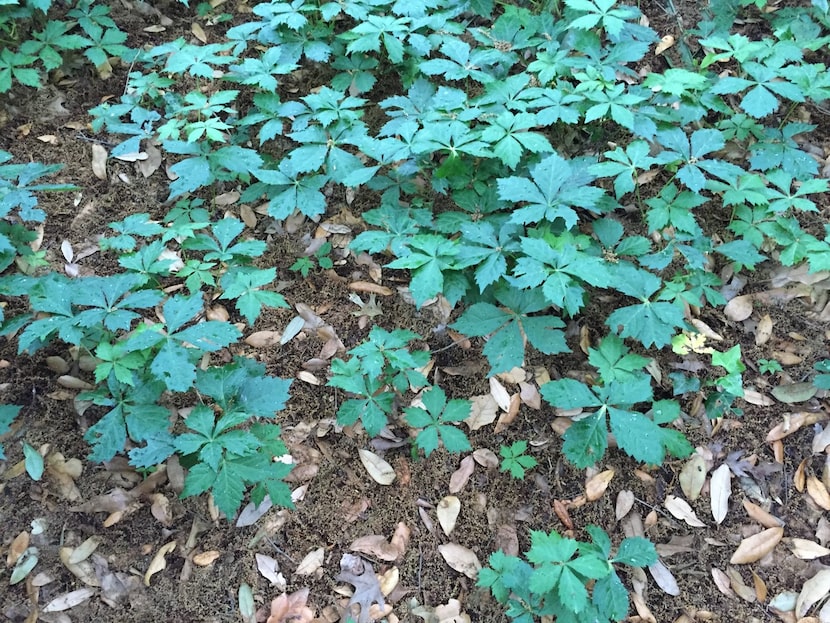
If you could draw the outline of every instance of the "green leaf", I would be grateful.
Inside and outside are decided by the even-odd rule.
[[[658,559],[656,551],[653,543],[647,539],[642,537],[628,537],[623,540],[617,554],[611,562],[625,564],[634,567],[645,567],[654,564]]]
[[[573,422],[564,435],[563,452],[568,460],[577,468],[585,468],[595,464],[602,459],[607,448],[607,429],[604,412],[598,411]]]
[[[584,384],[574,379],[567,379],[567,378],[548,382],[541,386],[540,392],[544,399],[556,408],[567,410],[579,408],[594,407],[602,406],[601,400]]]
[[[582,612],[588,604],[588,593],[583,581],[567,566],[562,569],[557,588],[557,593],[562,604],[574,613]]]
[[[16,405],[0,405],[0,436],[5,435],[10,430],[11,424],[18,415],[20,411],[21,407]],[[0,448],[0,460],[5,460],[5,454],[1,445]]]
[[[23,441],[23,450],[25,462],[25,467],[26,471],[32,480],[38,481],[42,478],[44,471],[44,463],[43,458],[37,450],[27,443]]]

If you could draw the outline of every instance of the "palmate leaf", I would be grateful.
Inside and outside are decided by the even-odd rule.
[[[546,355],[569,351],[562,329],[565,325],[559,317],[552,315],[530,316],[550,306],[539,290],[520,290],[507,286],[496,288],[495,297],[502,307],[489,303],[477,303],[469,307],[451,328],[471,337],[490,336],[482,351],[491,365],[490,376],[523,365],[526,341]]]
[[[585,167],[576,167],[555,152],[530,168],[530,177],[515,177],[501,178],[497,180],[499,198],[512,203],[527,203],[512,212],[511,222],[523,224],[533,223],[545,220],[552,222],[561,217],[565,226],[568,230],[577,224],[578,216],[573,207],[582,207],[588,209],[596,209],[597,203],[604,193],[602,189],[589,185],[594,178]]]

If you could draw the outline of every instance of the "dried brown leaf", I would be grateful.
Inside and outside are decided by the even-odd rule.
[[[680,589],[678,583],[669,569],[659,560],[648,567],[650,573],[658,586],[666,593],[673,596],[680,596]]]
[[[730,300],[724,308],[724,315],[730,320],[737,322],[745,320],[752,314],[754,303],[754,295],[749,294],[738,296]]]
[[[804,560],[811,560],[828,555],[830,555],[830,549],[826,548],[815,542],[806,539],[796,538],[790,539],[790,547],[794,555],[798,558]]]
[[[717,568],[713,567],[711,573],[716,586],[720,592],[729,597],[734,597],[734,592],[732,591],[730,579],[725,572]]]
[[[796,602],[795,613],[797,617],[803,617],[812,606],[820,600],[825,598],[830,591],[830,569],[822,569],[812,577],[803,583],[800,593]]]
[[[219,558],[221,554],[218,550],[210,550],[194,555],[192,559],[194,564],[201,567],[205,567],[209,566]]]
[[[475,458],[471,455],[461,460],[459,468],[451,475],[449,485],[449,491],[452,495],[463,490],[473,473],[475,468]]]
[[[473,431],[477,430],[494,422],[498,413],[498,406],[494,398],[489,394],[471,397],[471,408],[470,415],[463,422]]]
[[[743,539],[730,559],[730,564],[746,564],[758,561],[774,549],[783,537],[783,527],[777,527],[775,528],[769,528],[759,533]]]
[[[745,498],[742,503],[748,515],[751,518],[766,528],[771,528],[782,527],[786,524],[783,520],[773,515],[754,503]]]
[[[755,344],[759,346],[767,343],[772,335],[773,322],[771,316],[768,314],[764,314],[757,324],[755,338]]]
[[[592,476],[586,484],[586,497],[588,501],[595,501],[603,496],[615,474],[614,469],[609,469]]]
[[[673,46],[675,42],[674,36],[669,34],[662,37],[655,47],[654,52],[655,55],[658,56]]]
[[[499,417],[494,428],[494,433],[497,434],[501,433],[507,429],[513,422],[518,415],[521,402],[520,395],[517,393],[510,396],[508,407]]]
[[[14,538],[9,548],[6,561],[7,567],[11,567],[15,565],[19,559],[29,546],[30,540],[30,536],[27,531],[23,531]]]
[[[315,619],[315,614],[307,605],[310,589],[306,588],[290,594],[283,593],[271,602],[270,613],[265,623],[310,623]]]
[[[635,501],[635,496],[633,492],[629,490],[622,490],[617,494],[615,509],[615,516],[617,521],[619,521],[629,513],[632,508]]]
[[[384,561],[394,561],[399,557],[400,553],[396,547],[389,543],[385,537],[381,535],[365,535],[354,540],[349,547],[350,550],[366,554]]]
[[[499,466],[500,462],[496,454],[492,451],[486,448],[481,448],[474,451],[472,455],[476,463],[488,469],[493,469]]]
[[[53,599],[42,608],[41,612],[45,613],[60,612],[70,609],[85,602],[95,595],[96,591],[91,588],[81,588],[61,595]]]

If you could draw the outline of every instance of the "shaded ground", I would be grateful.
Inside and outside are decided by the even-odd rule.
[[[479,465],[458,495],[462,511],[450,538],[438,528],[435,507],[449,492],[449,481],[461,458],[438,451],[428,460],[413,460],[408,446],[374,449],[395,467],[398,478],[392,486],[379,486],[368,476],[357,457],[357,449],[370,447],[364,433],[335,433],[332,424],[340,397],[334,389],[294,380],[289,405],[279,416],[296,457],[315,467],[294,485],[306,487],[295,512],[271,510],[253,526],[241,528],[211,516],[206,497],[178,500],[174,473],[145,481],[146,493],[117,521],[105,527],[108,513],[85,505],[118,487],[131,491],[142,479],[119,460],[105,467],[87,462],[83,432],[94,420],[94,411],[79,418],[72,404],[76,392],[60,387],[45,358],[68,355],[54,347],[31,357],[18,357],[13,343],[0,344],[2,401],[24,406],[14,434],[2,440],[10,460],[0,467],[0,552],[6,553],[15,538],[35,522],[43,528],[30,542],[39,548],[39,564],[29,579],[2,592],[0,615],[11,621],[26,621],[33,606],[85,586],[60,560],[60,547],[76,547],[90,537],[99,539],[92,575],[106,582],[104,594],[116,594],[122,585],[124,601],[111,606],[94,596],[67,612],[76,621],[239,621],[237,592],[242,582],[251,586],[260,606],[280,593],[257,571],[256,553],[276,558],[290,592],[306,587],[321,619],[332,621],[343,603],[342,582],[335,581],[341,558],[355,538],[376,534],[389,538],[402,521],[411,532],[409,544],[397,562],[376,561],[375,572],[400,571],[399,585],[388,598],[399,621],[421,621],[411,610],[421,604],[431,608],[457,598],[471,621],[494,623],[507,620],[491,597],[445,563],[437,546],[452,542],[471,548],[482,563],[499,546],[527,550],[530,530],[568,530],[554,504],[577,499],[585,492],[586,473],[572,468],[561,456],[561,436],[551,427],[556,415],[546,404],[538,411],[523,405],[516,420],[500,434],[491,425],[469,435],[474,448],[497,451],[501,444],[528,438],[539,465],[523,483]],[[714,433],[696,405],[688,403],[688,438],[711,455],[715,466],[735,451],[756,467],[743,482],[734,482],[729,514],[719,527],[713,521],[706,492],[691,505],[707,527],[694,529],[663,508],[668,495],[682,496],[678,480],[684,461],[669,462],[651,471],[613,450],[596,469],[616,472],[600,499],[567,511],[576,537],[592,522],[618,540],[644,522],[646,535],[661,547],[662,559],[677,581],[680,595],[670,596],[648,578],[643,600],[657,621],[692,620],[754,621],[771,618],[766,603],[725,595],[713,582],[712,567],[725,571],[739,541],[754,529],[740,501],[749,497],[786,522],[786,535],[816,541],[821,510],[793,483],[800,464],[821,477],[825,455],[810,453],[814,430],[808,426],[783,440],[783,464],[777,463],[767,435],[794,407],[776,402],[767,406],[744,404],[745,416],[722,422]],[[42,244],[57,268],[62,266],[61,242],[68,239],[76,248],[105,231],[104,224],[141,211],[160,219],[166,212],[167,181],[161,170],[146,180],[129,164],[109,161],[109,181],[97,180],[90,171],[91,143],[85,128],[88,110],[106,96],[121,93],[123,71],[104,84],[82,72],[76,82],[59,88],[67,114],[55,116],[57,88],[29,100],[29,91],[8,107],[0,138],[0,147],[14,152],[18,160],[70,163],[57,178],[80,186],[80,193],[45,197],[41,204],[48,213]],[[703,320],[729,344],[740,343],[748,363],[789,351],[794,361],[784,372],[799,381],[827,354],[827,329],[815,302],[806,297],[756,307],[749,321],[733,322],[711,309]],[[335,329],[348,350],[366,336],[349,298],[349,281],[369,278],[351,257],[330,273],[316,272],[304,280],[286,270],[305,246],[303,234],[313,235],[313,227],[304,223],[296,233],[271,235],[272,249],[264,261],[277,266],[289,302],[307,304]],[[456,348],[429,311],[419,313],[396,294],[381,299],[383,315],[374,320],[386,329],[407,328],[418,332],[433,351],[442,386],[452,398],[489,393],[478,342],[468,349]],[[761,593],[755,573],[770,597],[784,590],[799,591],[818,563],[799,560],[782,545],[758,564],[736,567],[746,585]],[[66,500],[66,482],[51,476],[35,484],[20,469],[21,439],[81,461],[77,501]],[[277,348],[238,348],[268,364],[269,373],[292,379],[323,345],[315,335],[303,335]],[[590,369],[584,356],[533,359],[528,366],[544,366],[554,378]],[[679,34],[676,20],[658,6],[642,7],[658,32]],[[294,310],[268,310],[255,329],[281,331],[294,315]],[[173,541],[178,545],[147,587],[141,580],[159,548]],[[748,369],[744,383],[764,395],[783,378]],[[577,354],[582,324],[594,339],[602,334],[601,320],[593,328],[590,311],[570,329],[570,343]],[[307,553],[323,547],[323,563],[310,575],[294,574]],[[636,500],[628,516],[619,522],[614,514],[619,492],[632,491]],[[773,320],[772,338],[758,347],[755,328],[765,313]],[[106,275],[110,262],[97,253],[79,262],[81,267]],[[666,351],[657,363],[665,376],[682,358]],[[767,275],[757,274],[743,293],[768,290]],[[145,24],[128,13],[115,17],[123,29]],[[796,410],[820,412],[827,405],[815,398]],[[192,561],[207,551],[219,556],[204,567]],[[695,23],[694,8],[683,4],[682,22]],[[181,10],[173,28],[190,32]],[[359,196],[349,208],[355,214],[368,207]],[[66,614],[42,613],[41,620],[58,621]],[[385,283],[394,289],[396,276],[384,274]],[[142,44],[148,36],[137,28],[134,35]],[[55,145],[38,139],[54,134]],[[397,425],[395,432],[405,437],[407,428]],[[474,371],[456,376],[463,366]],[[431,531],[422,513],[434,522]]]

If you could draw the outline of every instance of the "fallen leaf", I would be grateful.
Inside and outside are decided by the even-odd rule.
[[[279,571],[279,565],[277,560],[264,554],[256,553],[255,558],[257,568],[260,574],[272,584],[272,586],[282,584],[284,588],[285,583],[285,579]]]
[[[56,612],[61,612],[72,608],[88,600],[95,595],[95,590],[91,588],[81,588],[61,595],[53,599],[42,608],[41,612],[47,613]]]
[[[767,435],[766,440],[768,442],[781,440],[805,426],[809,426],[817,422],[822,421],[827,419],[827,414],[820,412],[799,412],[784,415],[784,421],[775,426]]]
[[[768,314],[764,314],[757,324],[755,335],[755,344],[759,346],[767,343],[772,335],[773,322],[771,316]]]
[[[694,501],[698,498],[705,483],[707,469],[705,459],[699,454],[695,454],[686,462],[681,470],[679,477],[679,482],[682,490],[687,499]]]
[[[7,559],[6,561],[7,567],[11,567],[15,565],[19,559],[29,546],[30,540],[30,535],[27,531],[23,531],[17,535],[12,542],[7,553]]]
[[[830,549],[824,547],[817,543],[806,539],[796,538],[790,539],[790,547],[794,555],[798,558],[804,560],[810,560],[825,556],[830,554]]]
[[[615,474],[614,469],[609,469],[592,476],[586,484],[586,497],[588,501],[595,501],[599,499],[603,496]]]
[[[449,485],[449,491],[452,495],[463,490],[469,479],[473,473],[475,468],[475,460],[473,455],[470,455],[461,460],[459,468],[451,475]]]
[[[357,623],[369,623],[370,619],[369,611],[374,604],[378,604],[381,608],[385,608],[385,603],[380,584],[371,564],[358,557],[351,554],[344,554],[340,561],[341,572],[336,576],[336,580],[351,583],[354,587],[354,592],[349,601],[350,606],[356,604],[360,605],[360,613]]]
[[[754,296],[750,294],[737,296],[730,300],[726,305],[723,310],[724,315],[730,320],[737,322],[745,320],[752,314],[754,303]]]
[[[684,500],[675,496],[668,495],[664,504],[665,508],[676,518],[684,521],[689,525],[693,527],[707,527],[696,515],[694,511],[688,503]]]
[[[439,552],[449,566],[455,570],[474,580],[477,578],[481,565],[475,553],[468,548],[455,543],[441,544],[438,547]]]
[[[734,597],[734,592],[732,591],[730,579],[724,571],[714,567],[710,571],[716,586],[720,592],[729,597]]]
[[[629,490],[622,490],[617,494],[615,509],[615,516],[617,521],[619,521],[629,513],[632,508],[635,501],[635,496],[633,492]]]
[[[658,43],[655,47],[654,52],[655,55],[658,56],[673,46],[675,42],[674,36],[669,34],[662,37]]]
[[[476,463],[488,469],[494,469],[498,467],[500,463],[499,459],[493,451],[486,448],[481,448],[474,451],[472,455]]]
[[[774,387],[771,391],[772,395],[778,400],[788,404],[804,402],[816,395],[818,389],[813,383],[807,382],[801,382],[797,383],[791,383]]]
[[[783,527],[785,525],[785,521],[773,515],[747,499],[744,499],[742,503],[749,516],[763,526],[767,528]]]
[[[270,607],[270,613],[265,623],[309,623],[314,619],[316,615],[307,605],[310,589],[305,588],[290,594],[283,593],[272,601]]]
[[[825,598],[830,591],[830,569],[822,569],[812,577],[803,583],[800,593],[796,602],[795,613],[796,617],[804,617],[809,609],[820,600]]]
[[[151,561],[144,576],[144,582],[145,586],[149,586],[151,577],[155,574],[166,568],[167,564],[165,556],[174,551],[177,545],[176,541],[171,541],[160,548]]]
[[[193,556],[193,563],[198,566],[205,567],[210,565],[220,557],[220,552],[216,550],[207,550],[209,551],[202,552]]]
[[[191,24],[191,31],[194,36],[203,44],[207,44],[207,37],[205,32],[201,25],[195,22]]]
[[[730,580],[730,584],[732,589],[740,598],[749,603],[754,603],[756,599],[754,590],[747,586],[740,574],[740,573],[734,566],[728,566],[726,572]]]
[[[391,485],[394,481],[396,476],[394,470],[389,463],[382,459],[376,454],[364,449],[359,449],[359,455],[360,459],[365,468],[374,481],[382,485]]]
[[[759,560],[773,550],[783,537],[783,527],[776,527],[774,528],[769,528],[759,533],[743,539],[730,559],[730,564],[745,564],[755,562]]]
[[[806,485],[807,491],[809,495],[818,506],[825,510],[830,510],[830,494],[822,482],[816,476],[810,476],[807,478]]]
[[[439,501],[436,511],[439,523],[445,535],[449,536],[455,527],[460,510],[460,500],[455,496],[446,496]]]
[[[349,550],[359,552],[386,561],[395,561],[402,553],[394,545],[390,544],[384,536],[380,535],[366,535],[356,539],[349,545]]]
[[[325,552],[324,548],[320,547],[313,550],[306,555],[299,564],[295,572],[296,575],[311,575],[321,567],[324,559]]]
[[[680,589],[678,583],[669,569],[659,560],[648,567],[650,573],[658,586],[666,593],[673,596],[680,596]]]
[[[471,397],[471,409],[470,414],[464,421],[472,432],[495,422],[498,412],[498,404],[491,394]]]
[[[97,143],[92,143],[92,171],[95,176],[96,177],[101,180],[108,180],[107,176],[106,163],[108,155],[107,150],[101,145]]]
[[[712,474],[710,484],[711,508],[714,520],[717,524],[721,524],[725,518],[728,512],[728,503],[731,492],[731,472],[728,464],[721,464]]]

